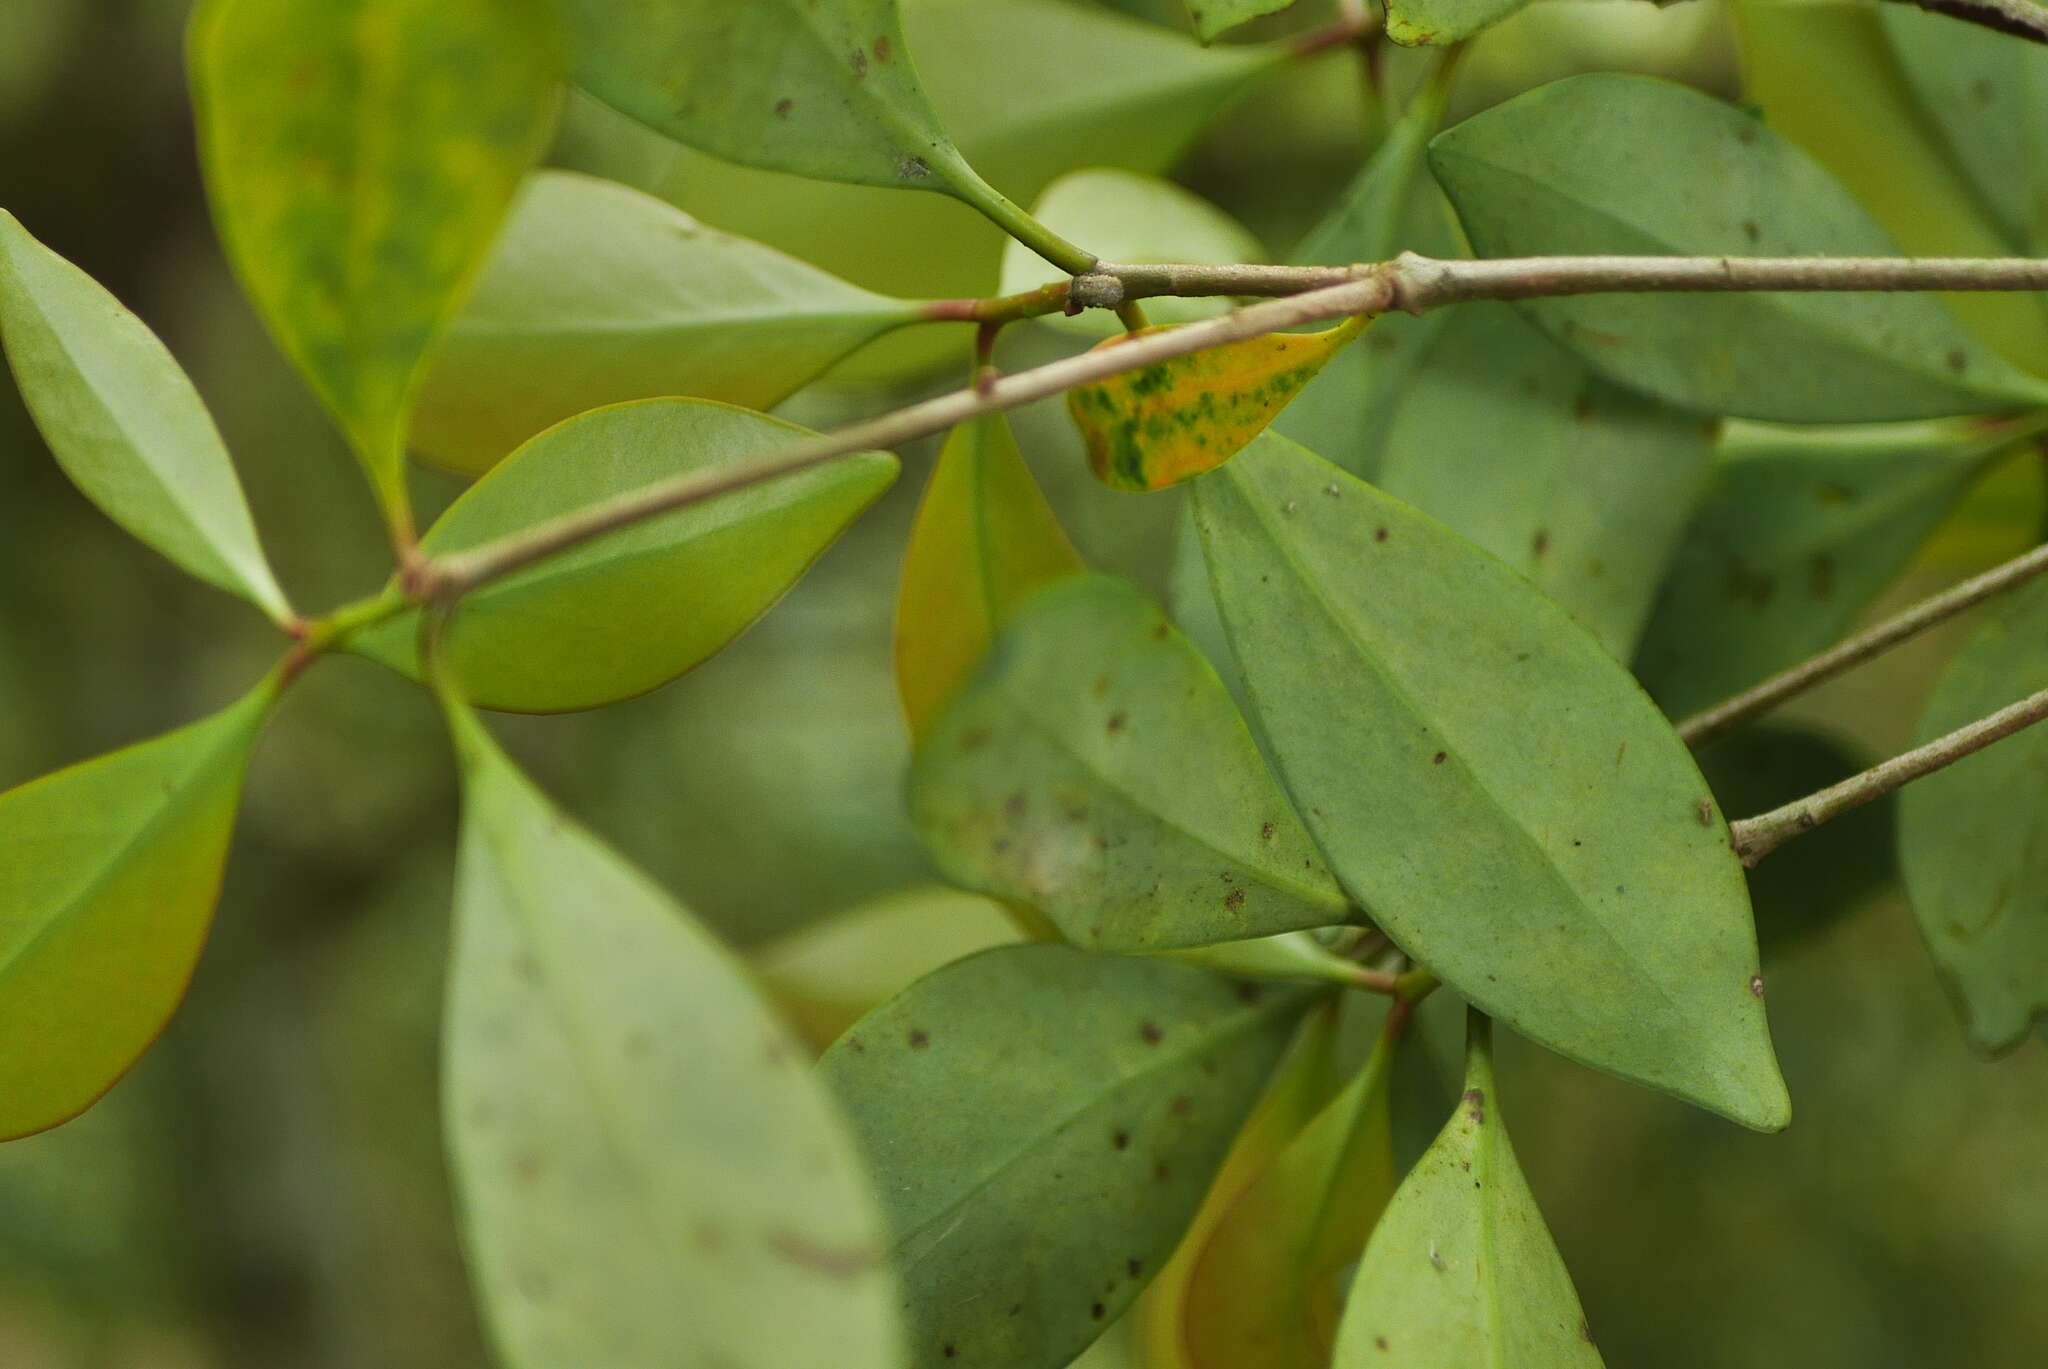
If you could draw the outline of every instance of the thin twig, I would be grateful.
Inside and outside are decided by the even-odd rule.
[[[1088,272],[1073,280],[1068,302],[1115,308],[1132,299],[1160,295],[1296,293],[1178,328],[1154,332],[793,444],[760,460],[678,476],[421,567],[413,585],[420,597],[445,599],[605,533],[735,490],[798,472],[855,452],[890,447],[1112,376],[1206,349],[1333,318],[1403,309],[1417,314],[1453,302],[1607,292],[1997,290],[2048,290],[2048,260],[2004,259],[1567,257],[1441,261],[1406,252],[1392,262],[1344,268],[1125,266]]]
[[[2039,43],[2048,44],[2048,8],[2031,0],[1902,0],[1925,10]]]
[[[1731,824],[1731,842],[1746,867],[1752,867],[1787,841],[1835,817],[1896,790],[1910,782],[1944,768],[2048,717],[2048,688],[2006,708],[1821,791],[1764,814]]]
[[[1681,722],[1676,731],[1689,746],[1697,748],[1720,737],[1787,700],[1972,607],[2048,572],[2048,545],[2043,545],[1935,596],[1929,598],[1750,689]]]

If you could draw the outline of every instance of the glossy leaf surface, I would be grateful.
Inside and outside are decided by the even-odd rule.
[[[2037,725],[1906,787],[1899,796],[1900,858],[1915,917],[1974,1046],[1991,1052],[2020,1043],[2035,1021],[2048,1015],[2048,733]],[[2048,687],[2048,586],[2038,581],[2001,599],[1944,674],[1921,717],[1918,740],[1926,742]]]
[[[479,705],[513,711],[552,712],[595,707],[652,690],[711,656],[771,606],[857,515],[889,487],[898,468],[893,456],[870,452],[717,497],[604,536],[495,581],[467,596],[452,626],[450,657]],[[804,429],[748,411],[699,400],[659,399],[603,408],[547,431],[493,470],[455,502],[421,541],[427,554],[460,551],[683,472],[746,461],[805,436]],[[393,619],[350,642],[351,649],[417,677],[417,618],[415,611]]]
[[[1389,1100],[1392,1047],[1383,1040],[1353,1082],[1325,1106],[1235,1201],[1216,1228],[1194,1270],[1188,1294],[1186,1342],[1194,1365],[1219,1369],[1255,1364],[1273,1369],[1324,1369],[1330,1363],[1341,1301],[1340,1277],[1355,1261],[1396,1187]]]
[[[1707,481],[1714,425],[1603,382],[1504,304],[1472,304],[1458,307],[1400,400],[1377,485],[1387,493],[1432,515],[1519,571],[1556,600],[1621,660],[1629,659],[1665,570]]]
[[[1610,253],[1662,255],[1897,255],[1894,244],[1857,203],[1808,156],[1750,116],[1697,91],[1651,78],[1597,73],[1554,82],[1468,120],[1435,139],[1430,157],[1480,256]],[[1733,293],[1725,295],[1613,294],[1529,302],[1521,307],[1549,333],[1609,378],[1697,411],[1794,422],[1903,420],[2031,406],[2048,401],[2048,382],[2022,374],[1964,333],[1937,299],[1910,293]]]
[[[1213,669],[1142,592],[1122,580],[1088,575],[1051,587],[1029,601],[1002,635],[985,670],[937,719],[914,761],[910,790],[911,816],[940,870],[955,882],[1037,908],[1076,944],[1115,950],[1154,950],[1234,941],[1344,921],[1347,904],[1264,764],[1241,717]]]
[[[672,394],[708,398],[764,411],[776,405],[865,343],[915,317],[916,306],[869,293],[765,246],[709,228],[662,201],[623,186],[566,171],[536,175],[523,192],[468,305],[440,343],[420,397],[413,441],[426,456],[456,470],[478,474],[551,425],[605,404]]]
[[[1102,956],[1054,944],[993,950],[941,970],[861,1021],[825,1055],[821,1068],[852,1118],[888,1208],[912,1332],[911,1365],[934,1369],[1055,1369],[1066,1364],[1126,1308],[1171,1253],[1313,993],[1264,989],[1163,959]]]
[[[183,370],[147,326],[86,274],[38,242],[10,215],[0,209],[0,337],[26,404],[60,465],[88,498],[115,522],[198,578],[251,601],[279,622],[292,616],[259,544],[233,464],[208,411]]]
[[[1068,392],[1068,406],[1083,436],[1092,469],[1105,484],[1121,490],[1157,491],[1217,468],[1258,436],[1370,319],[1362,316],[1320,333],[1264,335],[1178,357],[1078,387]],[[1106,341],[1102,347],[1116,347],[1152,329]]]
[[[897,0],[759,0],[735,7],[726,0],[568,0],[578,38],[577,79],[602,100],[676,140],[742,165],[864,185],[942,190],[973,201],[987,191],[945,133],[912,63]]]
[[[1050,185],[1033,207],[1034,218],[1073,242],[1081,242],[1107,262],[1236,264],[1266,260],[1265,251],[1248,229],[1210,202],[1163,178],[1110,168],[1091,168],[1067,174]],[[999,294],[1018,294],[1068,277],[1014,240],[1005,248]],[[1229,298],[1168,297],[1145,301],[1148,316],[1157,325],[1179,324],[1227,312],[1233,305]],[[1049,327],[1101,337],[1121,331],[1113,312],[1093,309],[1077,315],[1051,314],[1040,320]]]
[[[563,60],[559,21],[552,0],[209,0],[192,21],[191,59],[202,155],[215,215],[231,262],[273,334],[347,431],[394,525],[408,519],[402,474],[408,411],[431,343],[459,309],[523,177],[551,133]]]
[[[571,1363],[645,1369],[683,1364],[884,1369],[900,1363],[894,1284],[885,1267],[882,1217],[846,1127],[806,1063],[803,1045],[763,1007],[739,962],[642,874],[564,816],[506,759],[471,714],[458,709],[453,723],[463,764],[465,802],[445,1043],[444,1118],[472,1273],[486,1323],[506,1369],[554,1369]]]
[[[922,738],[939,708],[969,680],[989,649],[996,632],[1033,590],[1084,568],[1020,454],[1006,417],[989,415],[956,429],[942,448],[906,548],[898,601],[894,645],[896,682],[913,738]]]
[[[66,769],[0,794],[0,1076],[0,1139],[12,1139],[66,1122],[99,1099],[153,1043],[185,994],[212,919],[249,755],[276,694],[275,680],[267,680],[238,703],[198,724]]]
[[[1460,1101],[1450,1121],[1401,1185],[1371,1237],[1351,1289],[1334,1363],[1340,1369],[1396,1364],[1416,1369],[1460,1369],[1480,1365],[1535,1369],[1597,1369],[1601,1362],[1567,1272],[1524,1177],[1501,1118],[1486,1027],[1475,1024]]]
[[[1918,424],[1832,430],[1731,426],[1714,460],[1711,485],[1677,551],[1636,657],[1637,675],[1668,712],[1680,717],[1711,705],[1835,643],[1899,574],[1973,481],[2014,439],[2014,425]]]
[[[1221,611],[1279,774],[1345,890],[1407,951],[1470,1000],[1541,1043],[1592,1066],[1667,1091],[1760,1130],[1784,1126],[1789,1106],[1769,1040],[1743,874],[1704,782],[1686,749],[1622,667],[1547,597],[1456,534],[1284,439],[1269,435],[1195,489],[1196,511]]]

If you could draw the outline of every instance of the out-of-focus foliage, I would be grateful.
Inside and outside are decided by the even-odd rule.
[[[479,1369],[486,1359],[457,1255],[436,1122],[436,1050],[456,804],[441,723],[416,690],[377,666],[339,661],[306,678],[254,758],[235,868],[189,1003],[156,1052],[80,1122],[0,1150],[0,1364],[21,1369]],[[1773,1023],[1800,1120],[1781,1137],[1756,1137],[1503,1036],[1500,1070],[1519,1157],[1609,1363],[1728,1369],[1778,1362],[1841,1369],[2031,1363],[2048,1337],[2039,1285],[2048,1261],[2048,1054],[2031,1044],[1994,1067],[1970,1057],[1893,884],[1878,885],[1765,957]],[[602,714],[505,723],[509,746],[578,820],[606,834],[727,938],[771,949],[769,987],[826,1004],[810,1031],[822,1039],[901,980],[840,988],[798,969],[785,933],[931,896],[928,867],[899,801],[909,751],[889,666],[898,563],[936,442],[906,448],[907,477],[738,643],[672,687]],[[11,0],[0,45],[0,200],[161,334],[217,415],[292,600],[319,609],[376,585],[389,570],[371,501],[338,436],[231,285],[201,199],[179,56],[186,0]],[[1333,6],[1308,0],[1207,50],[1158,40],[1188,25],[1180,0],[909,0],[905,33],[941,114],[977,167],[1020,203],[1084,165],[1167,172],[1278,247],[1302,239],[1354,174],[1385,122],[1359,110],[1356,65],[1340,52],[1261,84],[1272,58],[1240,43],[1324,21]],[[86,504],[49,458],[10,387],[0,392],[0,785],[186,724],[242,691],[273,659],[271,638],[243,605],[173,574]],[[579,101],[559,157],[652,187],[717,229],[751,236],[890,295],[980,294],[997,283],[1000,237],[957,203],[737,169],[657,142]],[[1729,10],[1716,2],[1658,8],[1564,1],[1526,9],[1473,43],[1451,111],[1454,119],[1577,69],[1654,71],[1726,96],[1742,89]],[[1162,590],[1180,501],[1102,492],[1056,405],[1014,417],[1030,467],[1089,562]],[[1895,240],[1917,250],[1990,250],[1943,229],[1945,209],[1902,172],[1888,204],[1800,130],[1822,120],[1883,140],[1836,99],[1841,77],[1817,59],[1762,102],[1770,123],[1849,183]],[[1855,740],[1836,766],[1905,745],[1940,665],[1967,631],[1914,646],[1792,711]],[[2039,478],[2016,464],[1971,495],[1931,543],[1924,593],[2032,535]],[[932,329],[914,343],[884,343],[784,410],[793,421],[824,427],[901,401],[902,359],[965,361],[966,337]],[[1006,336],[1006,368],[1058,354],[1057,339]],[[453,499],[455,481],[412,471],[423,514]],[[1089,1353],[1090,1369],[1136,1364],[1118,1328]],[[1415,320],[1386,319],[1331,368],[1336,373]],[[973,900],[976,935],[938,957],[1002,935],[991,906]],[[1448,245],[1407,227],[1391,246],[1454,252],[1454,230]],[[1421,78],[1419,58],[1387,54],[1398,90]],[[1088,21],[1089,42],[1026,39]]]

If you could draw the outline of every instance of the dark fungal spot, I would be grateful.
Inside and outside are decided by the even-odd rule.
[[[1158,1025],[1150,1021],[1142,1022],[1139,1028],[1139,1037],[1148,1045],[1158,1045],[1163,1038],[1163,1032]]]
[[[1382,1336],[1377,1336],[1374,1341],[1375,1347],[1383,1352],[1389,1350],[1389,1343],[1386,1337]]]
[[[1383,543],[1388,540],[1389,535],[1389,531],[1385,526],[1375,527],[1374,535],[1375,541]]]
[[[1579,1324],[1579,1333],[1582,1339],[1589,1344],[1594,1344],[1594,1338],[1588,1322],[1582,1318]]]
[[[1122,1130],[1118,1130],[1113,1133],[1112,1144],[1114,1149],[1122,1151],[1128,1148],[1130,1141],[1129,1132]]]
[[[1476,1124],[1484,1124],[1485,1093],[1478,1089],[1470,1089],[1463,1094],[1463,1101],[1470,1108],[1469,1117]]]
[[[1537,557],[1543,557],[1547,552],[1550,545],[1550,535],[1547,529],[1540,528],[1535,531],[1532,540],[1532,554]]]
[[[793,109],[793,100],[786,97],[777,101],[774,106],[774,113],[781,118],[787,118]]]
[[[1106,1309],[1103,1303],[1095,1302],[1091,1304],[1090,1312],[1093,1320],[1102,1320],[1106,1314]]]
[[[908,1043],[912,1049],[922,1050],[928,1047],[930,1038],[923,1029],[912,1029],[908,1035]]]
[[[848,1036],[845,1041],[846,1048],[853,1053],[864,1053],[865,1045],[858,1036]]]
[[[1128,714],[1122,711],[1118,711],[1110,716],[1105,727],[1110,734],[1116,734],[1122,732],[1128,723]]]
[[[1169,1181],[1171,1174],[1169,1166],[1163,1160],[1155,1163],[1153,1174],[1155,1181],[1163,1183]]]
[[[1234,912],[1240,909],[1245,901],[1245,892],[1241,889],[1233,889],[1223,898],[1223,905],[1229,910]]]
[[[1758,974],[1752,976],[1748,982],[1748,988],[1752,996],[1762,999],[1765,989],[1763,977]]]
[[[954,1359],[956,1355],[956,1347],[950,1343],[946,1343],[942,1345],[942,1354],[945,1359]]]
[[[1276,834],[1276,825],[1269,821],[1262,824],[1259,834],[1262,840],[1272,840]]]
[[[1835,591],[1835,565],[1832,557],[1823,552],[1812,557],[1809,567],[1809,587],[1812,597],[1818,601],[1830,601]]]
[[[901,159],[896,166],[899,179],[913,181],[928,179],[931,174],[930,166],[922,157],[908,156]]]
[[[1946,364],[1949,370],[1958,374],[1962,373],[1967,369],[1968,361],[1966,353],[1960,348],[1950,349],[1946,356]]]
[[[963,734],[961,741],[961,750],[966,751],[974,751],[986,745],[991,739],[991,730],[985,727],[976,727]]]
[[[1021,820],[1026,810],[1026,796],[1019,790],[1011,794],[1006,800],[1004,806],[1004,815],[1012,821]]]
[[[1263,995],[1263,988],[1255,982],[1245,981],[1238,984],[1236,992],[1240,1002],[1247,1004],[1254,1004],[1260,1001]]]
[[[1143,1268],[1143,1262],[1137,1257],[1130,1257],[1126,1263],[1126,1271],[1129,1278],[1136,1279],[1141,1275]]]
[[[1753,145],[1757,141],[1758,132],[1754,124],[1745,124],[1737,130],[1738,140],[1745,145]]]
[[[1755,243],[1760,240],[1761,233],[1760,226],[1753,220],[1745,220],[1742,224],[1742,229],[1749,242]]]
[[[866,52],[860,49],[854,49],[850,58],[850,65],[856,80],[864,79],[868,71],[868,58]]]
[[[878,64],[887,64],[893,56],[891,40],[886,34],[876,38],[871,46],[874,59]]]
[[[1170,1108],[1174,1116],[1188,1116],[1192,1111],[1192,1100],[1185,1095],[1177,1095],[1171,1100]]]
[[[1431,764],[1440,765],[1444,764],[1447,759],[1447,753],[1443,751],[1439,751],[1434,754]]]

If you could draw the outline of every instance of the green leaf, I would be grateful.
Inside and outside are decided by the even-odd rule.
[[[1023,460],[1006,417],[994,413],[956,428],[940,452],[905,552],[896,615],[894,657],[897,686],[913,739],[923,738],[937,710],[971,678],[1000,628],[1033,590],[1084,568]]]
[[[214,210],[231,263],[283,348],[346,429],[397,533],[410,534],[402,467],[408,413],[428,348],[457,311],[526,172],[551,133],[563,60],[553,0],[206,0],[193,19],[191,61],[202,156]]]
[[[759,244],[706,227],[661,201],[619,185],[572,173],[549,171],[529,181],[465,311],[440,342],[419,399],[413,443],[440,465],[479,474],[546,427],[607,403],[685,394],[763,410],[774,407],[862,345],[920,316],[918,306],[872,294]]]
[[[1335,1060],[1339,1002],[1334,1000],[1309,1016],[1238,1133],[1201,1206],[1178,1247],[1132,1313],[1144,1351],[1141,1360],[1146,1369],[1198,1369],[1200,1349],[1189,1335],[1195,1313],[1193,1276],[1219,1224],[1232,1212],[1239,1197],[1260,1179],[1330,1099],[1338,1084]]]
[[[741,165],[860,185],[935,190],[955,197],[1002,221],[1026,217],[975,172],[948,136],[911,60],[897,0],[760,0],[737,7],[725,0],[568,0],[578,39],[577,73],[580,83],[607,103],[678,141]]]
[[[910,813],[938,868],[955,882],[1038,909],[1076,944],[1114,950],[1154,950],[1234,941],[1344,921],[1347,903],[1317,857],[1313,844],[1268,773],[1248,730],[1213,669],[1140,590],[1116,578],[1087,575],[1049,587],[1020,609],[979,677],[938,717],[915,757],[910,784]]]
[[[1706,483],[1715,425],[1607,384],[1503,304],[1460,305],[1398,402],[1378,482],[1383,491],[1432,515],[1519,571],[1556,600],[1621,660],[1629,659],[1660,581]],[[1501,461],[1502,435],[1512,434],[1514,460]]]
[[[1195,1369],[1228,1369],[1253,1365],[1268,1369],[1327,1369],[1341,1307],[1340,1276],[1354,1263],[1396,1186],[1388,1093],[1393,1045],[1384,1037],[1351,1085],[1331,1101],[1238,1197],[1213,1231],[1190,1278],[1185,1338]]]
[[[1900,572],[1974,481],[2025,432],[2021,425],[1972,422],[1806,430],[1731,426],[1716,457],[1711,485],[1675,555],[1636,657],[1636,674],[1668,713],[1681,717],[1713,704],[1838,641]]]
[[[882,1216],[846,1126],[804,1060],[804,1047],[762,1004],[738,961],[646,877],[565,817],[519,773],[465,708],[451,716],[463,766],[465,801],[445,1042],[444,1122],[478,1300],[505,1369],[559,1369],[570,1364],[642,1369],[686,1364],[891,1369],[901,1361],[894,1283],[886,1271]]]
[[[1877,11],[1876,20],[1885,32],[1923,112],[1943,131],[1948,148],[1993,210],[2009,242],[2022,251],[2048,251],[2048,48],[1942,14],[1902,8]]]
[[[1399,1365],[1415,1369],[1463,1369],[1479,1365],[1534,1369],[1598,1369],[1601,1363],[1567,1272],[1524,1177],[1502,1121],[1494,1079],[1489,1026],[1475,1016],[1470,1032],[1463,1096],[1451,1119],[1397,1191],[1366,1248],[1350,1293],[1334,1362],[1336,1369]]]
[[[1070,240],[1084,243],[1106,261],[1123,264],[1197,263],[1223,265],[1266,261],[1265,250],[1247,228],[1208,201],[1160,177],[1109,168],[1092,168],[1067,174],[1049,186],[1033,207],[1034,218]],[[999,295],[1019,294],[1068,277],[1014,240],[1004,250]],[[1146,312],[1156,325],[1178,324],[1226,313],[1234,303],[1228,298],[1167,297],[1145,301]],[[1121,331],[1113,313],[1095,308],[1076,315],[1052,314],[1040,320],[1049,327],[1103,338]]]
[[[1437,130],[1445,88],[1441,74],[1395,123],[1358,177],[1289,257],[1297,265],[1340,265],[1385,260],[1406,249],[1441,258],[1465,255],[1450,206],[1424,166],[1428,140]],[[1274,421],[1274,430],[1328,456],[1355,474],[1370,480],[1377,472],[1398,402],[1436,337],[1458,311],[1447,309],[1416,315],[1398,312],[1379,318],[1357,346],[1341,350]]]
[[[280,686],[274,676],[221,713],[175,732],[68,768],[0,795],[0,1043],[0,1139],[12,1139],[67,1122],[100,1098],[155,1041],[184,995],[211,922],[248,759]]]
[[[898,463],[887,453],[868,453],[719,496],[605,536],[486,585],[466,597],[451,629],[450,659],[477,704],[510,711],[553,712],[593,708],[653,690],[712,656],[768,609],[895,478]],[[809,435],[802,428],[749,411],[701,400],[653,399],[599,409],[539,435],[465,492],[421,539],[426,555],[460,552],[680,473],[746,462]],[[350,649],[419,679],[417,611],[396,617],[348,642]]]
[[[1741,867],[1690,754],[1619,664],[1557,605],[1461,537],[1284,439],[1269,435],[1194,489],[1197,514],[1222,614],[1282,780],[1346,891],[1404,949],[1469,1000],[1542,1044],[1597,1068],[1677,1095],[1760,1130],[1783,1127],[1790,1108],[1771,1048]]]
[[[2034,1021],[2048,1015],[2048,777],[2048,733],[2037,725],[1904,788],[1899,799],[1900,860],[1915,917],[1973,1045],[1985,1051],[2004,1051],[2021,1042]],[[1917,738],[1925,743],[2048,687],[2048,584],[2037,581],[2004,597],[1944,673],[1920,721]]]
[[[2002,233],[1987,198],[1972,184],[1967,165],[1918,98],[1902,64],[1910,58],[1885,34],[1886,8],[1860,2],[1743,0],[1735,6],[1745,92],[1775,132],[1806,150],[1844,186],[1908,256],[2008,256],[2018,243]],[[2016,364],[2037,373],[2048,368],[2048,315],[2038,294],[1962,291],[1941,296],[1964,326]],[[2003,181],[2009,187],[2026,179],[2015,161]],[[2000,36],[1991,41],[2007,47],[2027,47]]]
[[[1361,315],[1321,332],[1267,334],[1226,343],[1075,387],[1067,395],[1069,410],[1085,442],[1092,471],[1113,489],[1150,493],[1186,481],[1223,464],[1264,431],[1326,364],[1371,323],[1373,315]],[[1110,339],[1097,349],[1114,347],[1157,330],[1147,329]]]
[[[1408,46],[1447,46],[1464,40],[1525,7],[1530,0],[1389,0],[1386,9],[1386,33],[1394,42]]]
[[[34,239],[11,215],[0,209],[0,336],[30,412],[59,463],[82,492],[118,524],[198,578],[253,602],[281,624],[293,616],[261,550],[235,470],[210,415],[182,369],[147,326],[90,277]]]
[[[1051,944],[993,950],[941,970],[864,1019],[826,1054],[821,1067],[852,1119],[887,1203],[912,1331],[910,1363],[920,1369],[1052,1369],[1065,1365],[1126,1308],[1173,1250],[1313,992],[1267,990],[1166,960],[1102,956]]]
[[[1283,46],[1197,46],[1181,34],[1068,0],[905,0],[903,20],[934,102],[967,159],[1017,200],[1030,204],[1061,174],[1092,165],[1163,174],[1181,159],[1202,129],[1233,99],[1287,60]],[[820,183],[739,167],[684,149],[655,190],[710,223],[768,244],[871,289],[908,297],[989,295],[994,291],[1008,238],[1001,230],[939,197]],[[956,364],[962,343],[949,329],[923,329],[892,337],[849,363],[851,372],[886,375],[914,365]]]
[[[751,959],[760,980],[786,1016],[811,1043],[823,1049],[861,1017],[921,977],[965,956],[1019,939],[1014,925],[998,902],[937,884],[893,891],[779,937],[752,953]]]
[[[1741,111],[1685,87],[1645,77],[1597,73],[1551,83],[1466,121],[1432,142],[1431,162],[1482,256],[1609,253],[1700,255],[1896,255],[1892,242],[1845,191],[1803,152]],[[1845,422],[1914,419],[2039,405],[2048,401],[2048,382],[2021,373],[1962,332],[1938,300],[1914,293],[1738,293],[1705,296],[1649,293],[1582,296],[1525,303],[1527,314],[1599,373],[1688,409],[1791,422]]]
[[[1293,6],[1297,0],[1184,0],[1196,34],[1204,44],[1212,42],[1227,31],[1261,17],[1283,11]],[[1123,258],[1108,257],[1119,262]]]

